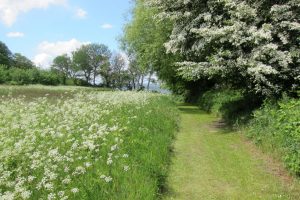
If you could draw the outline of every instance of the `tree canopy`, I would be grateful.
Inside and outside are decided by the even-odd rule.
[[[15,67],[25,69],[31,69],[35,67],[35,65],[31,60],[19,53],[15,53],[14,55],[13,53],[13,58],[12,65]]]
[[[187,80],[212,79],[218,80],[219,83],[229,85],[232,87],[242,88],[249,92],[267,97],[280,95],[283,92],[294,93],[299,89],[300,73],[300,0],[273,1],[267,0],[221,0],[217,1],[211,0],[151,0],[146,3],[159,11],[156,17],[163,21],[168,20],[172,20],[173,24],[172,31],[168,40],[164,44],[167,52],[181,55],[182,60],[176,63],[179,67],[179,75]]]
[[[6,44],[0,41],[0,64],[5,65],[8,67],[10,67],[12,63],[13,57],[13,55],[9,49],[6,45]]]

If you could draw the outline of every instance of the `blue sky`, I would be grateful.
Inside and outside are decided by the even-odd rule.
[[[33,60],[39,66],[47,67],[55,56],[72,51],[80,46],[80,45],[93,42],[106,44],[113,51],[119,51],[119,45],[117,39],[122,33],[122,29],[126,21],[131,5],[130,0],[0,0],[0,40],[6,44],[13,53],[17,52],[22,54]]]

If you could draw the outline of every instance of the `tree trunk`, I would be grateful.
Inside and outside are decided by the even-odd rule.
[[[139,74],[138,76],[136,86],[136,90],[139,90],[140,88],[140,80],[141,76]]]
[[[93,81],[93,85],[95,86],[96,85],[95,81],[96,77],[96,74],[94,72]]]
[[[143,89],[144,87],[144,75],[142,75],[141,78],[141,83],[140,88]]]
[[[148,79],[147,89],[149,92],[150,86],[151,78],[153,74],[151,71]]]
[[[66,75],[63,75],[63,85],[66,85]]]
[[[132,78],[132,87],[134,91],[136,88],[136,86],[134,78]]]

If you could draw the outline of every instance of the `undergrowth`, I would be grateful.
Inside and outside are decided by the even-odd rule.
[[[293,99],[284,99],[276,104],[270,102],[265,104],[261,109],[255,111],[253,118],[246,129],[247,134],[258,144],[263,146],[264,148],[275,152],[281,156],[288,169],[292,172],[299,176],[300,176],[300,101]]]
[[[241,129],[258,144],[268,151],[273,152],[281,157],[286,166],[290,171],[300,177],[300,100],[296,99],[284,98],[279,101],[271,101],[263,104],[259,97],[243,95],[242,91],[237,91],[226,89],[210,90],[203,94],[198,101],[198,106],[205,111],[216,114],[226,121],[228,125],[237,129]]]

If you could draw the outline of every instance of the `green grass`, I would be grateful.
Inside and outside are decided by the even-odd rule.
[[[275,174],[271,169],[276,169],[275,163],[269,163],[270,159],[266,159],[264,155],[255,149],[252,145],[247,143],[242,135],[219,126],[224,124],[217,123],[218,119],[213,115],[205,113],[194,106],[180,106],[181,114],[181,127],[174,145],[174,150],[175,154],[168,179],[169,189],[166,199],[199,200],[221,199],[219,200],[237,200],[241,199],[245,200],[268,199],[292,199],[297,200],[300,196],[300,183],[287,175],[287,173],[280,167],[277,168],[282,175]],[[289,181],[285,180],[287,176]]]
[[[93,90],[86,90],[81,88],[32,86],[24,87],[1,87],[2,95],[0,105],[0,199],[46,199],[57,198],[80,199],[84,200],[105,199],[119,200],[136,199],[150,200],[160,198],[168,171],[170,156],[170,148],[177,125],[177,109],[168,96],[141,92],[101,92]]]
[[[249,124],[245,130],[248,136],[250,137],[259,145],[265,150],[270,152],[274,152],[274,154],[282,159],[286,166],[290,171],[296,175],[300,176],[300,99],[290,99],[286,98],[286,99],[281,100],[278,104],[270,103],[265,104],[262,108],[254,112],[254,117]]]
[[[263,150],[272,153],[272,156],[281,159],[282,164],[283,162],[287,169],[296,176],[300,177],[300,103],[299,99],[295,99],[284,97],[280,100],[269,100],[265,102],[254,96],[242,96],[241,92],[227,89],[222,90],[216,89],[204,93],[199,99],[198,104],[200,108],[222,117],[226,122],[229,125],[240,130],[253,140]]]
[[[110,89],[104,88],[93,88],[89,87],[73,86],[52,86],[34,85],[20,86],[4,85],[0,85],[0,99],[3,98],[7,99],[12,98],[25,97],[26,100],[31,100],[35,98],[42,97],[43,97],[47,94],[48,98],[54,99],[62,97],[64,98],[68,97],[72,97],[75,93],[82,91],[111,91]]]

